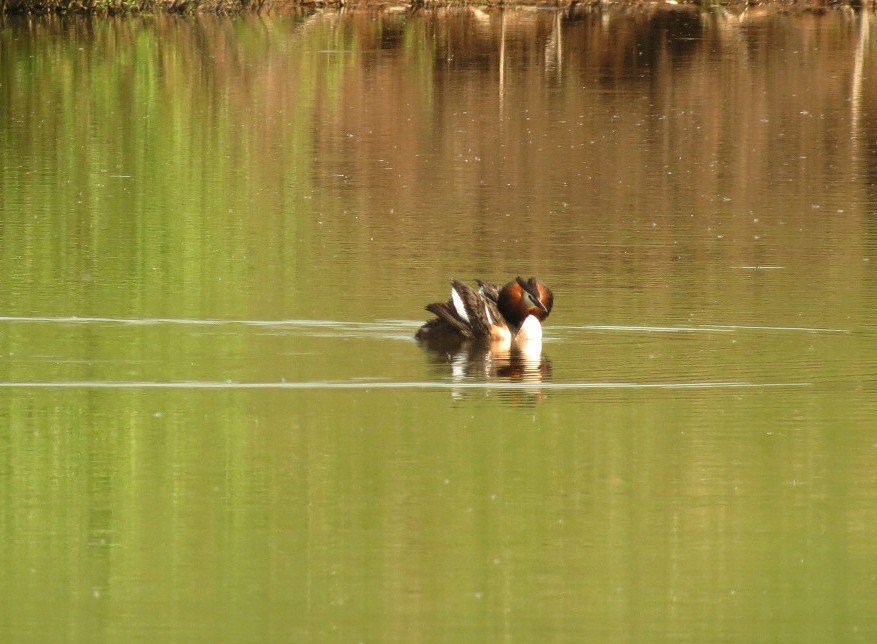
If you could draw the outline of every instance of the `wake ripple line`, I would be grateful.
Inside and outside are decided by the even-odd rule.
[[[849,329],[810,327],[776,326],[760,325],[703,324],[691,326],[658,326],[636,325],[591,325],[569,326],[552,326],[552,330],[565,330],[574,331],[578,330],[597,331],[653,332],[660,333],[727,333],[739,331],[799,332],[804,333],[825,333],[848,334],[853,332]]]
[[[724,389],[798,388],[813,386],[808,382],[772,383],[734,382],[686,382],[664,383],[610,382],[553,383],[547,382],[463,382],[421,381],[400,382],[384,381],[341,381],[255,382],[193,381],[161,382],[155,381],[59,381],[55,382],[0,382],[0,389],[225,389],[255,390],[282,389],[298,390],[306,389],[456,389],[513,390],[608,390],[631,389],[637,390]]]
[[[362,322],[348,321],[289,319],[283,320],[261,320],[202,318],[125,318],[90,316],[0,316],[0,323],[38,323],[83,324],[93,323],[148,326],[153,325],[229,326],[287,327],[370,328],[400,328],[414,325],[414,322],[390,321]]]
[[[206,318],[127,318],[92,316],[0,316],[0,323],[32,323],[85,324],[92,323],[147,326],[152,325],[229,326],[328,328],[339,329],[371,329],[376,330],[415,327],[421,322],[405,320],[382,320],[371,322],[301,319],[258,320]],[[705,333],[745,331],[761,331],[852,334],[850,329],[813,327],[717,324],[703,324],[684,326],[615,325],[570,325],[552,326],[551,330],[566,331],[584,330],[589,331],[655,332],[662,333]]]

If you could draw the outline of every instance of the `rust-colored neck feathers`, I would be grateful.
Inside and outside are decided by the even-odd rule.
[[[507,323],[515,327],[520,327],[524,320],[530,315],[541,321],[548,317],[553,305],[553,293],[544,283],[532,277],[527,280],[518,277],[513,281],[508,283],[500,290],[497,305]]]

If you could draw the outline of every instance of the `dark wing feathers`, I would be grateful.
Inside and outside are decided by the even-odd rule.
[[[468,317],[473,336],[477,338],[485,337],[489,335],[491,320],[486,310],[487,299],[460,280],[454,279],[451,283],[454,289],[460,297],[465,308],[466,313]]]
[[[492,283],[480,280],[475,280],[479,285],[481,293],[488,299],[495,303],[498,301],[499,292],[497,286]]]
[[[472,338],[473,334],[468,324],[458,316],[452,302],[450,301],[441,303],[433,303],[426,306],[426,310],[434,314],[438,319],[443,321],[458,331],[466,338]]]
[[[461,281],[454,278],[451,283],[462,304],[468,320],[463,318],[458,312],[453,299],[427,305],[425,309],[437,316],[424,324],[415,335],[420,340],[436,334],[457,333],[465,339],[489,337],[492,324],[506,325],[505,321],[497,307],[498,290],[495,284],[478,280],[479,290],[475,290]]]
[[[485,298],[485,307],[489,312],[492,322],[504,327],[507,323],[502,315],[499,310],[495,302]]]
[[[499,295],[499,291],[496,285],[492,283],[480,280],[476,280],[480,287],[479,291],[483,298],[485,307],[489,313],[491,321],[496,324],[503,325],[508,324],[497,307]]]

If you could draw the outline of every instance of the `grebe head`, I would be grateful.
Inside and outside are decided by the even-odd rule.
[[[553,306],[553,293],[543,282],[531,276],[527,281],[519,276],[513,281],[508,283],[500,290],[497,305],[507,322],[518,328],[530,314],[540,321],[548,317]]]

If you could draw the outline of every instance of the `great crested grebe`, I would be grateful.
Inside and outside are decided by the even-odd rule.
[[[541,340],[542,334],[541,322],[549,315],[553,306],[553,293],[544,283],[532,277],[526,280],[517,277],[499,289],[493,284],[478,280],[479,287],[477,291],[459,280],[452,280],[451,299],[446,302],[430,304],[425,308],[436,316],[421,326],[414,337],[418,340],[432,342],[461,342],[467,340],[488,340],[498,342]]]

